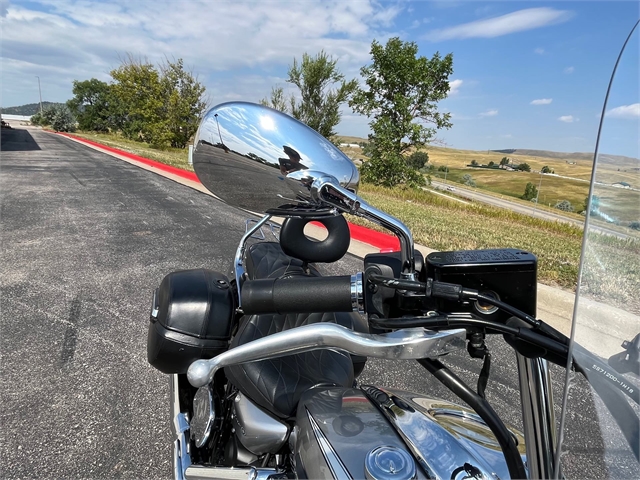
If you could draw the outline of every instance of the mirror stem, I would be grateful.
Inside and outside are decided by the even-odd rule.
[[[415,269],[414,244],[411,232],[401,221],[370,205],[354,193],[340,186],[334,178],[329,176],[323,176],[314,182],[312,196],[342,211],[368,219],[393,232],[399,240],[401,253],[402,267],[401,278],[409,280],[415,280]]]

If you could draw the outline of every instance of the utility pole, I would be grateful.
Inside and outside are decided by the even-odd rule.
[[[39,94],[40,104],[40,114],[42,115],[43,110],[42,103],[42,99],[40,81],[40,77],[38,76],[35,77],[38,79]]]
[[[535,202],[533,211],[533,215],[535,218],[535,212],[537,207],[539,196],[541,186],[542,176],[542,168],[540,171],[540,177],[539,184],[538,188]]]

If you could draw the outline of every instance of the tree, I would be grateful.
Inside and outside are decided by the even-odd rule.
[[[478,163],[475,159],[471,161],[471,166],[478,166]]]
[[[314,58],[305,52],[300,63],[294,58],[293,64],[289,66],[287,82],[297,85],[301,99],[297,100],[293,95],[287,100],[281,87],[273,87],[270,99],[262,99],[261,104],[286,112],[315,130],[326,138],[335,137],[334,127],[341,121],[340,106],[346,102],[357,86],[356,79],[346,81],[344,76],[337,68],[337,61],[321,50]]]
[[[80,130],[89,130],[101,132],[107,132],[113,127],[111,116],[111,107],[114,101],[110,86],[105,82],[92,78],[93,79],[82,81],[74,80],[72,90],[74,97],[67,102],[67,105],[77,119]]]
[[[463,184],[469,186],[475,187],[477,185],[476,184],[472,176],[473,175],[468,174],[464,174],[461,179]]]
[[[167,129],[170,134],[169,143],[173,148],[185,148],[191,138],[196,132],[207,105],[204,95],[206,89],[191,72],[185,70],[182,58],[174,62],[167,62],[160,67],[164,102],[163,115]]]
[[[429,159],[428,153],[421,151],[416,151],[406,158],[406,162],[409,167],[415,170],[419,170],[425,166]]]
[[[571,203],[567,200],[563,200],[556,203],[555,208],[559,209],[563,211],[572,212],[574,211],[574,208]]]
[[[553,173],[553,171],[550,167],[545,165],[545,166],[542,167],[541,172],[541,173],[545,174],[549,173]]]
[[[445,166],[439,166],[437,171],[444,172],[448,173],[449,171],[449,167]]]
[[[155,147],[164,148],[168,146],[184,148],[197,129],[200,120],[207,104],[204,94],[205,90],[191,72],[185,70],[182,59],[172,62],[167,61],[158,68],[147,62],[129,55],[118,68],[111,72],[114,82],[110,87],[114,98],[116,123],[114,122],[126,138],[143,141]]]
[[[162,110],[164,105],[162,84],[160,80],[160,75],[156,68],[145,60],[137,59],[130,54],[118,68],[111,71],[111,75],[114,80],[113,89],[114,94],[124,108],[119,124],[121,130],[124,136],[129,139],[144,141],[154,146],[161,146],[167,142],[168,134],[162,121]]]
[[[260,104],[286,113],[289,111],[289,104],[284,94],[284,91],[282,87],[272,87],[271,94],[269,98],[265,98],[260,100]]]
[[[446,98],[449,91],[448,77],[452,72],[453,55],[449,54],[442,58],[437,51],[431,59],[417,55],[419,46],[414,42],[404,42],[395,36],[383,45],[374,40],[371,47],[372,64],[362,68],[361,73],[367,88],[357,87],[349,103],[355,112],[366,115],[372,119],[369,124],[373,133],[369,135],[372,152],[370,161],[364,163],[362,169],[362,180],[378,184],[412,183],[411,170],[402,159],[408,149],[422,147],[432,141],[438,129],[451,127],[450,114],[437,112],[437,102]]]
[[[529,164],[525,163],[520,163],[517,168],[519,171],[523,171],[530,172],[531,170],[531,168]]]
[[[502,158],[500,162],[500,166],[505,166],[509,164],[510,163],[510,159],[506,156]]]
[[[522,199],[526,200],[530,200],[534,199],[538,197],[538,189],[533,183],[529,182],[526,185],[524,193],[521,197]]]
[[[491,161],[488,163],[488,167],[492,167],[496,164],[492,161]]]

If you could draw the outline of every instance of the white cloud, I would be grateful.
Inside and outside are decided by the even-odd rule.
[[[479,114],[479,116],[484,117],[489,117],[498,115],[498,110],[492,109],[494,110],[489,110],[485,112]]]
[[[456,79],[449,82],[449,86],[450,90],[449,91],[449,95],[454,95],[458,93],[459,93],[459,89],[462,84],[463,84],[463,80],[459,79]]]
[[[575,68],[573,66],[569,66],[564,69],[564,73],[566,74],[570,74],[574,72]]]
[[[38,0],[28,3],[8,4],[6,17],[2,19],[2,103],[19,105],[37,100],[37,85],[25,79],[37,81],[33,75],[41,76],[43,100],[64,101],[71,96],[72,81],[95,77],[106,81],[109,72],[120,64],[119,57],[129,52],[136,56],[146,57],[154,64],[165,59],[183,58],[186,66],[191,67],[216,100],[218,91],[243,96],[248,100],[257,100],[269,93],[270,85],[251,90],[246,86],[238,85],[231,73],[240,69],[265,76],[282,70],[304,51],[314,55],[322,49],[338,60],[338,67],[348,77],[355,77],[362,65],[370,61],[369,50],[372,37],[383,41],[393,33],[392,23],[401,13],[402,3],[381,3],[375,0],[365,0],[354,3],[331,0],[316,3],[290,2],[285,6],[266,0],[259,2],[216,2],[214,9],[205,0],[191,0],[177,4],[168,0],[111,0],[107,2],[99,0]]]
[[[567,21],[573,16],[572,12],[544,7],[521,10],[497,17],[472,22],[430,32],[425,38],[435,41],[454,39],[483,38],[492,38],[560,23]]]
[[[551,98],[544,98],[540,99],[536,99],[530,102],[531,105],[547,105],[552,103],[553,99]]]
[[[640,103],[634,103],[636,104],[624,105],[611,109],[606,112],[605,116],[616,118],[629,119],[636,119],[640,118]]]
[[[534,53],[541,55],[545,53],[545,50],[542,48],[536,48],[534,51]]]
[[[573,117],[572,115],[568,115],[564,116],[561,116],[557,119],[565,123],[573,123],[574,121],[578,121],[578,119]]]

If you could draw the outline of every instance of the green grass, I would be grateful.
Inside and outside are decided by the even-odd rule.
[[[497,248],[517,248],[533,252],[538,258],[538,279],[545,283],[571,289],[575,287],[583,232],[580,228],[561,222],[548,221],[523,215],[507,210],[476,204],[467,205],[422,191],[383,188],[364,184],[359,193],[370,203],[403,221],[411,230],[416,242],[437,250],[463,250]],[[364,224],[368,222],[351,217],[354,222]]]

